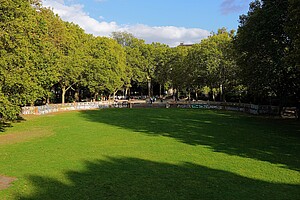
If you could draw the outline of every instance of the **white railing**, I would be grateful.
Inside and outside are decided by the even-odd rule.
[[[40,115],[49,113],[66,111],[77,110],[89,110],[93,109],[114,108],[176,108],[180,108],[203,109],[210,109],[227,110],[243,112],[252,114],[257,115],[280,115],[286,118],[298,118],[298,113],[296,108],[285,108],[280,112],[279,106],[262,105],[248,104],[242,103],[220,102],[201,101],[191,102],[156,102],[152,104],[146,102],[124,101],[99,101],[95,102],[79,102],[60,104],[52,104],[40,106],[28,106],[22,107],[21,113],[24,115]]]

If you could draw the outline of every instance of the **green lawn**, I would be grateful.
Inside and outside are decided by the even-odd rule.
[[[16,137],[1,143],[0,136],[0,175],[4,175],[18,178],[8,189],[0,191],[0,199],[131,199],[172,199],[210,199],[237,200],[250,199],[273,199],[300,199],[300,121],[272,119],[251,116],[233,112],[225,112],[195,109],[108,109],[94,111],[71,112],[32,117],[22,122],[14,124],[12,128],[6,128],[0,135],[15,134]]]

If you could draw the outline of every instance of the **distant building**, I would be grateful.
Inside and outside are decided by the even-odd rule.
[[[184,42],[181,42],[178,46],[190,47],[194,44],[184,44]]]

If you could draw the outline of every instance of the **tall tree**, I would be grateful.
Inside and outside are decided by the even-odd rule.
[[[41,80],[40,83],[44,90],[44,97],[47,103],[50,103],[50,97],[52,93],[51,91],[53,86],[59,82],[59,67],[63,56],[63,52],[62,47],[63,49],[66,33],[65,34],[66,29],[64,23],[59,16],[54,14],[52,10],[43,7],[39,9],[38,15],[41,19],[41,28],[43,32],[42,41],[43,39],[43,47],[42,45],[39,52],[40,54],[40,60],[38,73]]]
[[[225,101],[226,90],[228,90],[235,77],[236,64],[233,55],[232,47],[232,43],[234,31],[229,32],[224,28],[221,29],[219,29],[217,33],[213,33],[211,36],[206,39],[203,39],[199,44],[193,45],[188,54],[186,63],[187,63],[189,73],[187,79],[187,88],[201,89],[199,86],[208,86],[212,89],[216,88],[219,92],[220,96],[220,100]],[[212,91],[213,100],[215,99],[214,92]]]
[[[187,68],[186,61],[186,57],[188,54],[188,49],[185,47],[180,46],[173,48],[169,49],[168,53],[167,54],[167,60],[166,65],[168,66],[169,70],[169,76],[172,87],[173,91],[174,90],[173,94],[176,99],[177,99],[179,95],[179,91],[183,89],[186,84],[186,79],[185,75],[190,72],[188,72],[186,66]]]
[[[296,99],[300,99],[300,46],[300,14],[299,16],[300,10],[300,1],[296,0],[289,0],[288,15],[288,20],[286,24],[285,25],[285,30],[290,40],[290,46],[288,55],[286,57],[286,61],[289,66],[295,70],[290,70],[295,74],[290,74],[290,75],[293,79],[292,83],[293,90],[295,93],[295,95],[293,95]]]
[[[202,88],[208,84],[209,84],[208,79],[209,81],[208,65],[207,67],[208,63],[209,57],[208,59],[207,53],[206,46],[200,43],[199,44],[195,44],[191,47],[185,60],[186,66],[187,68],[185,80],[186,80],[185,84],[188,90],[192,88],[195,92],[196,94],[196,98],[198,98],[198,92],[202,90]]]
[[[241,73],[243,82],[247,87],[249,92],[254,96],[254,100],[256,103],[263,102],[263,100],[273,96],[279,99],[281,105],[286,104],[288,97],[295,94],[295,84],[297,71],[295,65],[289,64],[286,60],[287,55],[290,54],[291,46],[291,41],[285,29],[288,21],[289,0],[264,0],[260,1],[256,0],[250,4],[249,12],[245,15],[240,16],[240,23],[235,41],[235,46],[238,53],[238,63],[241,68]]]
[[[37,9],[39,9],[39,1],[24,1],[18,0],[14,1],[8,0],[2,0],[0,6],[0,72],[1,76],[0,81],[0,93],[3,98],[2,102],[6,102],[5,105],[7,111],[6,113],[10,112],[9,109],[11,107],[13,112],[16,110],[14,106],[23,106],[29,103],[34,104],[35,100],[43,96],[43,89],[40,84],[41,80],[39,76],[40,53],[39,52],[43,45],[41,19],[37,15]],[[9,116],[5,114],[0,113],[3,116]]]
[[[131,34],[126,32],[114,32],[113,31],[112,36],[118,43],[124,47],[126,55],[127,75],[130,79],[130,82],[126,84],[126,91],[130,89],[130,88],[134,83],[138,85],[145,82],[146,79],[147,81],[147,74],[145,68],[147,61],[144,55],[145,55],[145,48],[145,44],[144,40],[139,39],[135,37]]]
[[[102,37],[98,37],[89,39],[88,56],[88,65],[84,72],[85,84],[94,95],[95,96],[100,93],[107,92],[110,96],[111,94],[115,95],[117,91],[121,89],[125,85],[129,82],[126,72],[126,59],[124,49],[114,40],[108,38]]]
[[[154,51],[155,47],[153,45],[149,44],[143,44],[141,47],[142,56],[143,58],[142,67],[142,71],[146,76],[144,80],[143,81],[147,83],[148,93],[148,97],[154,96],[153,95],[152,88],[152,84],[156,67],[154,59]]]
[[[168,81],[168,69],[169,71],[167,64],[168,59],[167,58],[167,53],[169,48],[167,45],[159,43],[153,43],[154,49],[153,55],[154,59],[155,70],[154,75],[155,80],[159,85],[159,92],[160,98],[162,95],[162,87],[163,89]]]
[[[57,71],[58,71],[59,84],[61,88],[62,103],[65,103],[65,98],[66,92],[81,81],[82,74],[87,63],[86,60],[84,47],[87,39],[87,37],[83,30],[79,26],[72,23],[65,22],[65,35],[61,44],[61,54]]]

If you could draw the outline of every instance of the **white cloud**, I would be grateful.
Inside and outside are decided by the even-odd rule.
[[[165,43],[171,46],[175,46],[182,42],[187,43],[195,43],[200,42],[201,39],[208,36],[210,34],[208,31],[200,29],[194,28],[189,28],[170,26],[163,26],[151,27],[146,25],[140,24],[137,25],[125,27],[120,30],[123,31],[122,29],[125,31],[129,32],[136,36],[136,37],[144,39],[147,43],[156,42]]]
[[[251,0],[223,0],[221,4],[221,12],[223,15],[227,15],[232,13],[239,12],[246,8],[249,4]]]
[[[209,31],[197,28],[189,28],[170,26],[159,26],[153,27],[146,25],[142,24],[128,25],[120,25],[114,22],[99,21],[91,17],[83,10],[84,6],[83,5],[75,4],[69,6],[65,5],[63,0],[44,0],[43,3],[44,6],[53,8],[54,13],[58,14],[63,20],[75,23],[81,27],[88,33],[90,33],[96,36],[110,36],[112,32],[117,31],[125,31],[131,33],[137,37],[143,39],[148,43],[154,42],[158,42],[167,44],[171,46],[177,46],[180,42],[189,43],[194,43],[198,42],[202,39],[210,35]]]

